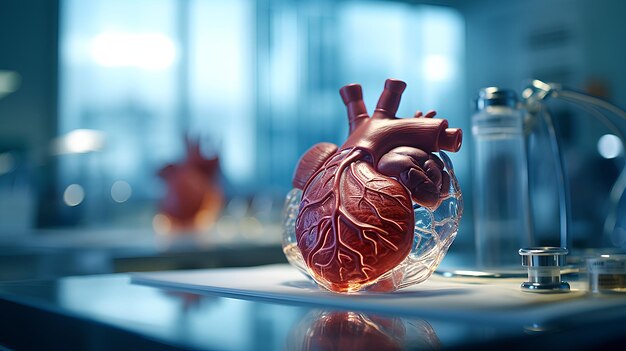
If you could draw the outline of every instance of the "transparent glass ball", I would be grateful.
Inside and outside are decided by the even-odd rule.
[[[378,279],[363,285],[353,292],[365,291],[388,292],[421,283],[431,276],[443,259],[456,236],[463,210],[463,203],[461,191],[450,159],[443,151],[437,153],[444,163],[445,169],[450,176],[450,187],[447,194],[436,209],[432,210],[413,203],[415,223],[412,248],[408,256],[395,267],[382,275]],[[315,281],[314,275],[310,273],[298,247],[295,228],[303,190],[293,188],[287,195],[283,215],[283,239],[282,246],[289,263],[295,267],[319,286],[325,288],[325,282]]]

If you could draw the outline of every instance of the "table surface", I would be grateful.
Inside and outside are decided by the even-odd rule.
[[[266,301],[204,291],[166,288],[132,283],[129,274],[70,277],[53,280],[6,282],[0,284],[0,344],[15,349],[38,349],[61,345],[66,349],[198,349],[221,350],[317,350],[370,349],[383,350],[416,349],[420,350],[482,348],[524,349],[531,341],[534,349],[553,349],[564,344],[571,350],[596,348],[626,342],[626,296],[600,297],[588,294],[576,299],[597,306],[578,315],[552,319],[548,324],[535,324],[520,318],[520,324],[492,322],[487,318],[478,318],[474,321],[443,315],[406,313],[396,309],[391,312],[347,309],[340,306],[292,301]]]

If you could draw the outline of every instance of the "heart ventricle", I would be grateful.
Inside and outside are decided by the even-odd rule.
[[[380,174],[366,161],[358,150],[348,150],[330,158],[323,167],[314,174],[304,190],[296,228],[297,241],[305,262],[317,281],[333,291],[353,291],[372,283],[403,261],[410,252],[413,239],[414,218],[410,195],[404,186],[394,179]]]

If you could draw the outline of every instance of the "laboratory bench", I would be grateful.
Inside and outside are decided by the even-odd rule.
[[[626,344],[626,297],[619,295],[596,295],[585,292],[585,281],[572,282],[572,298],[563,298],[518,292],[518,281],[458,280],[438,275],[411,289],[390,294],[343,296],[318,290],[286,264],[250,268],[194,270],[174,272],[118,274],[66,277],[55,279],[0,282],[0,345],[12,349],[167,350],[182,349],[231,350],[399,350],[403,349],[430,350],[446,349],[569,350],[615,349]],[[286,279],[290,282],[281,287],[287,294],[247,294],[236,288],[247,286],[246,275],[269,280]],[[512,300],[514,305],[490,308],[490,299],[497,300],[500,293],[514,299],[530,301],[536,297],[541,303],[525,304]],[[204,289],[201,285],[220,275],[233,278],[220,289]],[[154,279],[177,280],[180,284],[154,284]],[[196,287],[186,282],[201,281]]]
[[[237,240],[233,237],[229,240],[215,236],[195,237],[190,235],[166,238],[145,230],[39,230],[35,231],[0,233],[0,281],[35,279],[51,279],[66,276],[87,275],[144,271],[234,267],[241,267],[286,262],[279,239],[272,237],[266,240]]]

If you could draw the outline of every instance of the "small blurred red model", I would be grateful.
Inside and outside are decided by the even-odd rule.
[[[223,191],[220,183],[219,160],[218,156],[208,159],[201,154],[199,142],[187,136],[185,140],[186,148],[186,157],[182,162],[175,164],[170,164],[161,169],[158,174],[167,184],[166,194],[159,205],[159,219],[164,225],[159,226],[160,232],[175,233],[181,233],[198,232],[209,228],[217,221],[223,206]]]

